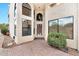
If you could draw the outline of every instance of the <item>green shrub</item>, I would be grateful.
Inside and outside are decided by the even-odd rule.
[[[1,31],[2,34],[6,35],[6,32],[8,32],[8,29],[6,28],[2,28]]]
[[[48,34],[48,44],[55,47],[60,48],[65,48],[66,46],[66,35],[63,33],[51,32]]]
[[[8,24],[0,24],[1,33],[5,35],[6,35],[6,33],[8,30]]]

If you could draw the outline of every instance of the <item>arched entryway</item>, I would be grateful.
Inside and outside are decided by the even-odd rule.
[[[42,13],[37,13],[36,16],[36,37],[39,38],[43,37],[43,17]]]

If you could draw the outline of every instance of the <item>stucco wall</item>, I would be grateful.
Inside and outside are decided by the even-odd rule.
[[[44,35],[46,41],[47,41],[48,33],[48,21],[51,20],[64,17],[69,16],[74,16],[74,29],[73,27],[74,31],[74,36],[73,34],[74,39],[73,40],[69,39],[67,39],[67,46],[73,48],[78,49],[79,47],[79,42],[78,37],[79,39],[79,35],[78,32],[79,34],[78,28],[79,30],[79,26],[78,22],[79,24],[78,17],[79,12],[77,14],[78,9],[79,10],[79,6],[78,8],[77,4],[73,3],[65,3],[63,4],[62,2],[62,4],[54,6],[55,7],[49,7],[47,4],[45,11],[45,18],[44,22],[45,20],[44,25],[45,28],[43,29],[44,33],[45,37]],[[34,38],[33,30],[34,26],[34,17],[33,12],[34,8],[32,4],[30,4],[32,9],[31,12],[32,10],[32,15],[31,13],[32,17],[29,17],[22,15],[22,6],[21,8],[22,4],[21,3],[17,3],[17,11],[18,9],[16,19],[17,19],[16,24],[16,36],[15,41],[17,44],[29,41],[32,41]],[[23,20],[21,19],[25,19],[32,20],[32,35],[30,36],[22,36],[22,22]],[[14,3],[12,3],[10,4],[9,15],[10,15],[9,18],[10,19],[9,22],[9,26],[11,37],[15,36],[14,35],[14,15],[13,17],[14,11]]]
[[[31,3],[30,5],[32,9],[31,10],[32,14],[31,12],[31,17],[26,16],[22,15],[22,5],[23,4],[19,3],[17,5],[17,11],[18,9],[17,13],[17,15],[18,13],[17,18],[16,31],[16,37],[15,41],[17,44],[29,41],[32,41],[34,39],[33,32],[33,23],[34,21],[33,16],[34,18],[33,13],[33,5]],[[24,21],[24,19],[29,20],[33,21],[32,22],[32,27],[31,25],[32,29],[32,35],[28,36],[22,36],[22,21]]]
[[[67,39],[67,46],[73,48],[77,49],[78,48],[78,44],[77,40],[78,38],[76,37],[78,37],[77,33],[78,35],[78,29],[77,31],[78,27],[77,23],[78,25],[77,20],[78,22],[77,15],[77,4],[73,3],[64,3],[63,5],[63,3],[59,5],[56,5],[53,7],[46,6],[46,10],[45,13],[46,11],[45,18],[46,16],[45,21],[45,30],[46,28],[45,35],[46,33],[45,38],[45,40],[47,40],[48,34],[48,21],[51,20],[60,18],[68,16],[74,16],[74,29],[73,27],[74,31],[74,36],[73,34],[74,39]]]
[[[9,9],[9,27],[10,35],[13,39],[14,33],[14,3],[11,3]]]
[[[78,52],[79,50],[79,2],[77,5],[77,12],[78,22],[77,20],[78,24]]]

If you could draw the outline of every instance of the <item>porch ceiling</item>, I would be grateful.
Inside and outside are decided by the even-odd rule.
[[[56,3],[34,3],[34,9],[37,10],[45,10],[45,6],[55,7],[53,6],[58,5],[60,4]]]
[[[34,3],[34,6],[35,10],[44,10],[45,9],[45,5],[48,3]]]

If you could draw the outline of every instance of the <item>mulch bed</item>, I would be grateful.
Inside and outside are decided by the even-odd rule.
[[[79,52],[78,51],[78,50],[68,47],[66,48],[61,48],[61,49],[54,46],[50,46],[53,47],[54,47],[54,48],[62,51],[71,55],[76,56],[77,56]]]

